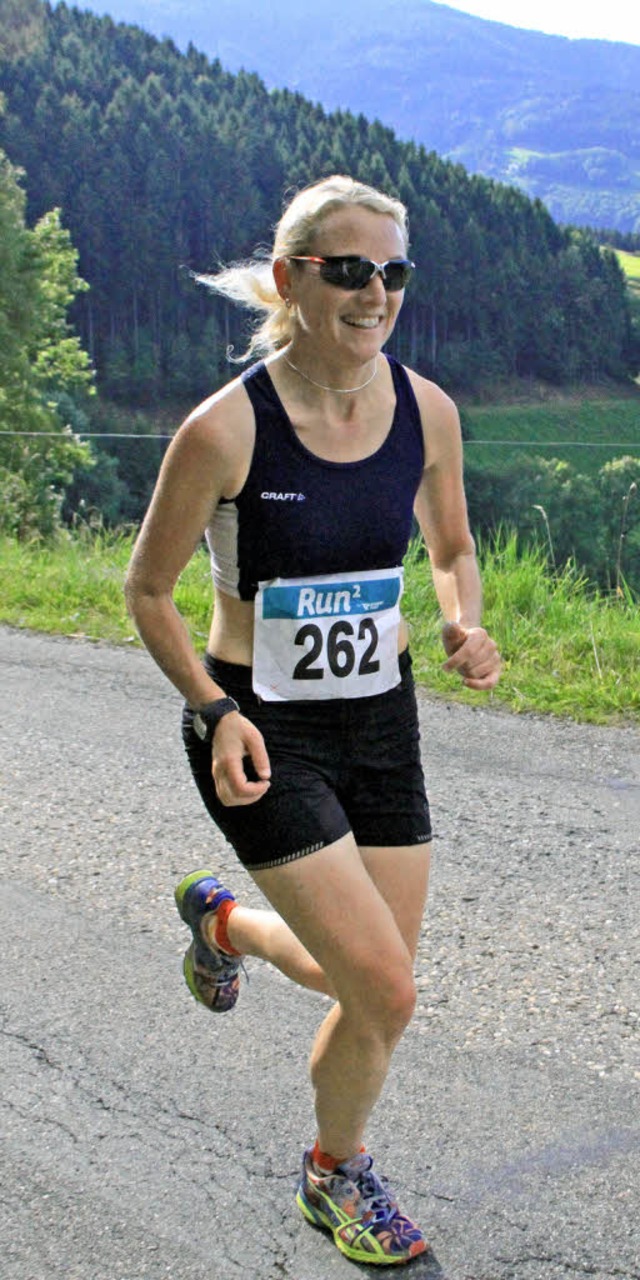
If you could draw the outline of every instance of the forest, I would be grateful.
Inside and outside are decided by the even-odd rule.
[[[37,5],[22,48],[7,49],[0,63],[0,88],[6,104],[0,123],[0,143],[12,162],[25,169],[30,223],[57,206],[78,252],[80,273],[91,287],[76,302],[73,320],[96,368],[101,392],[127,403],[202,395],[227,374],[226,348],[243,344],[240,319],[194,284],[189,270],[207,271],[220,261],[243,258],[268,239],[286,191],[333,171],[346,171],[399,195],[409,207],[417,280],[408,295],[395,347],[401,358],[454,389],[503,376],[533,376],[554,382],[630,377],[640,364],[637,340],[633,340],[623,275],[613,254],[601,251],[588,233],[556,226],[543,205],[513,189],[474,175],[413,144],[399,142],[390,130],[345,112],[329,114],[287,90],[269,92],[255,75],[231,75],[190,47],[186,54],[140,30],[62,6]]]
[[[314,23],[312,40],[309,35],[310,0],[278,0],[277,5],[262,6],[248,0],[146,0],[89,0],[91,8],[173,39],[184,50],[190,40],[211,58],[219,57],[228,71],[253,70],[272,88],[291,87],[331,111],[340,108],[380,120],[403,139],[411,139],[475,172],[517,186],[531,196],[539,196],[557,221],[579,225],[612,226],[626,232],[640,231],[640,138],[636,125],[640,112],[640,46],[599,39],[572,39],[519,28],[522,7],[514,3],[499,23],[428,0],[322,0],[322,22]],[[254,21],[257,12],[268,14],[266,21]]]
[[[268,90],[255,74],[231,74],[190,46],[185,54],[141,30],[59,4],[54,8],[37,0],[0,0],[11,21],[0,44],[0,145],[5,153],[0,194],[17,287],[32,273],[39,226],[49,226],[51,276],[64,275],[66,287],[58,292],[56,355],[39,374],[38,390],[45,419],[71,431],[70,450],[89,425],[113,420],[114,406],[159,412],[166,403],[185,405],[209,393],[230,376],[227,350],[246,346],[246,321],[193,281],[193,274],[248,255],[268,242],[286,193],[329,172],[347,172],[399,196],[410,209],[412,255],[418,267],[390,347],[401,359],[454,391],[467,391],[511,379],[537,379],[556,385],[611,381],[630,386],[640,367],[640,334],[633,322],[625,279],[613,250],[602,250],[591,232],[557,225],[541,202],[452,164],[359,115],[325,111],[289,90]],[[94,469],[94,491],[113,516],[139,517],[139,509],[118,491],[117,459],[101,454]],[[72,358],[88,353],[98,394],[91,409],[85,366],[61,372],[60,359],[80,339]],[[8,438],[0,441],[0,462],[8,475],[21,470],[19,450],[35,451]],[[84,491],[71,481],[77,459],[63,482],[53,466],[48,483],[53,494],[71,493],[71,507]],[[9,272],[1,286],[11,324],[12,288]],[[41,309],[42,279],[30,303],[33,317]],[[158,457],[138,453],[138,465],[149,470]]]

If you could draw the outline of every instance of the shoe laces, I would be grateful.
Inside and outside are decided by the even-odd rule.
[[[372,1157],[361,1154],[340,1166],[340,1170],[354,1183],[360,1194],[367,1218],[377,1221],[388,1220],[397,1212],[397,1207],[390,1197],[384,1182],[372,1170]]]

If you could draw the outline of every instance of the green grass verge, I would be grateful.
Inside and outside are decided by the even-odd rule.
[[[637,605],[628,597],[621,599],[596,593],[569,567],[557,575],[549,575],[542,551],[519,550],[515,536],[504,537],[491,547],[479,550],[485,591],[485,621],[503,653],[505,665],[502,681],[490,696],[464,690],[457,679],[440,670],[444,659],[440,641],[440,615],[423,551],[416,543],[407,557],[404,611],[411,625],[411,642],[417,682],[435,695],[480,706],[495,705],[519,712],[548,713],[586,722],[640,721],[639,623]],[[140,643],[124,608],[122,584],[131,549],[131,537],[98,535],[63,538],[54,546],[24,545],[0,538],[0,621],[13,626],[116,643]],[[175,598],[199,650],[205,646],[212,600],[208,560],[203,550],[189,563],[178,584]]]
[[[485,625],[496,640],[504,661],[503,676],[488,702],[519,712],[534,712],[567,717],[584,722],[640,721],[639,619],[637,605],[628,594],[621,599],[597,592],[569,564],[561,573],[550,574],[543,550],[519,549],[516,536],[511,534],[480,552],[485,602]],[[408,557],[404,609],[412,624],[412,646],[416,679],[435,693],[477,705],[486,705],[488,696],[458,689],[440,668],[439,614],[428,572],[416,548]]]
[[[97,533],[70,537],[63,536],[53,544],[23,544],[7,538],[0,538],[0,621],[17,627],[113,643],[140,643],[133,624],[126,611],[123,595],[124,576],[131,554],[133,540],[130,535]],[[200,647],[208,635],[212,603],[211,581],[207,556],[202,552],[194,557],[182,575],[176,591],[176,601],[187,622],[195,643]]]

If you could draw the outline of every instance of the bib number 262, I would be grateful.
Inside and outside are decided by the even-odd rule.
[[[326,633],[315,623],[304,624],[295,635],[294,644],[301,646],[308,646],[305,654],[296,664],[293,673],[294,680],[321,680],[325,673],[324,660],[335,677],[342,678],[349,676],[353,670],[359,657],[357,674],[363,676],[379,672],[380,662],[375,656],[379,638],[374,620],[369,617],[362,617],[356,633],[354,626],[348,621],[336,621]],[[361,654],[355,650],[357,642],[365,645]]]

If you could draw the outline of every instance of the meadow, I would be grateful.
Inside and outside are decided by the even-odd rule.
[[[640,458],[640,384],[630,385],[619,395],[604,388],[581,388],[573,394],[541,384],[520,388],[528,399],[520,402],[512,387],[507,390],[508,403],[471,404],[463,408],[467,455],[473,463],[484,466],[503,461],[511,462],[521,453],[567,461],[580,473],[592,476],[603,466],[615,458],[627,455]],[[640,305],[640,254],[615,249],[616,256],[625,274],[634,309]]]
[[[631,292],[636,295],[640,294],[640,254],[628,252],[623,250],[615,250],[617,257],[626,277]]]
[[[551,573],[543,549],[519,547],[516,536],[505,532],[479,551],[485,594],[485,624],[496,640],[504,659],[504,677],[490,695],[464,690],[458,679],[442,671],[441,620],[423,547],[415,541],[407,557],[403,608],[411,627],[411,642],[417,683],[434,696],[518,712],[552,714],[592,723],[640,722],[640,681],[638,608],[630,594],[600,594],[570,565]],[[122,584],[132,545],[132,534],[82,530],[62,535],[53,544],[24,544],[8,538],[0,539],[0,621],[11,626],[118,644],[140,644],[124,607]],[[177,586],[176,599],[198,650],[204,650],[212,601],[208,557],[200,549],[185,570]]]
[[[631,387],[627,396],[563,395],[539,403],[476,405],[463,408],[463,422],[468,438],[465,445],[466,456],[475,464],[487,466],[503,461],[512,462],[521,454],[562,459],[582,474],[595,475],[600,468],[615,458],[627,455],[640,458],[640,391]]]

